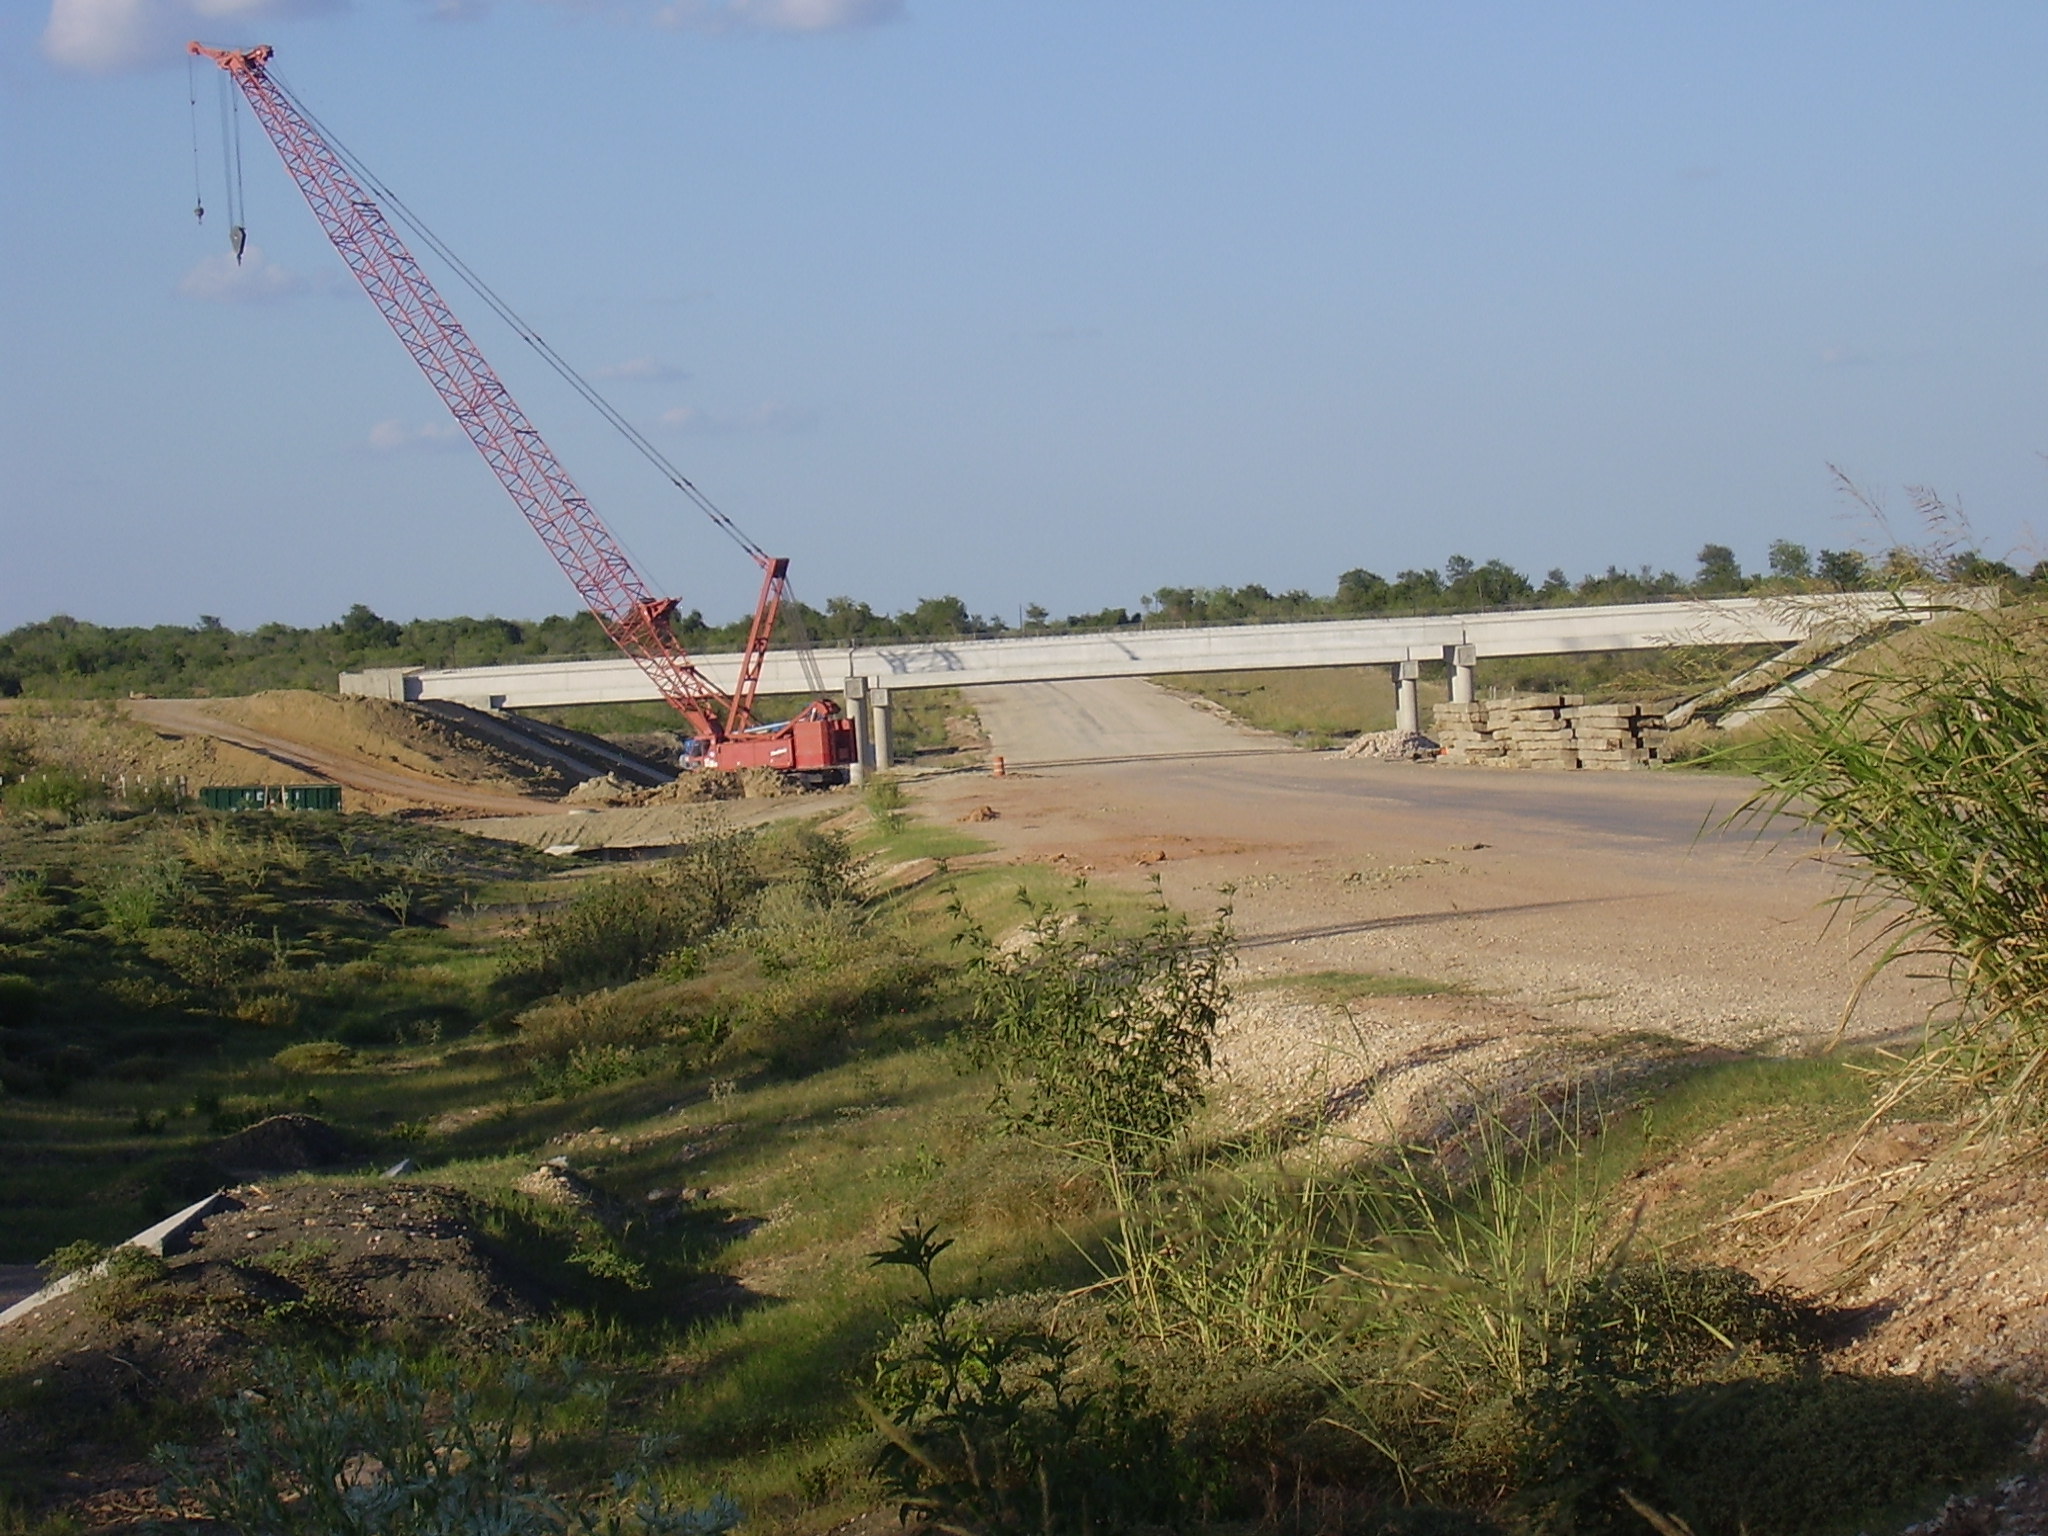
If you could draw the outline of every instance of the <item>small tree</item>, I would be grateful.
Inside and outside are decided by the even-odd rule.
[[[1697,556],[1698,574],[1694,583],[1696,590],[1706,593],[1736,591],[1744,586],[1744,577],[1733,550],[1727,546],[1710,543],[1703,546]]]
[[[1860,590],[1869,584],[1870,576],[1868,561],[1860,552],[1821,549],[1817,564],[1819,578],[1834,589],[1840,591]]]
[[[1807,546],[1781,538],[1770,545],[1768,553],[1769,570],[1772,576],[1783,580],[1803,581],[1812,576],[1812,561]]]

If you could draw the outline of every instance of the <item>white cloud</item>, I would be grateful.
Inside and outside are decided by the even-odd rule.
[[[352,0],[51,0],[41,44],[46,55],[61,67],[98,73],[176,64],[184,55],[184,42],[220,23],[337,12],[348,8]],[[650,17],[657,26],[717,34],[748,32],[813,33],[866,27],[893,21],[903,13],[905,0],[667,0],[648,8],[643,4],[612,5],[606,0],[546,0],[556,6],[628,17]],[[489,13],[492,0],[418,0],[422,16],[435,20],[471,20]]]
[[[367,439],[370,449],[380,453],[419,451],[437,451],[460,447],[464,441],[461,429],[452,421],[430,422],[409,428],[397,419],[389,419],[372,425]]]
[[[331,286],[327,281],[310,279],[269,260],[260,246],[249,242],[239,264],[231,252],[223,251],[203,258],[181,278],[177,291],[181,297],[210,302],[239,302],[271,300],[324,289]]]
[[[690,376],[687,372],[648,355],[593,370],[591,377],[600,381],[671,382],[683,380]]]
[[[892,21],[902,14],[905,0],[673,0],[654,13],[658,25],[708,32],[763,31],[806,33],[867,27]]]
[[[789,433],[805,431],[816,425],[816,411],[779,402],[766,402],[740,412],[715,412],[692,406],[674,407],[662,413],[659,419],[663,425],[678,431],[699,435],[729,435],[751,433]]]
[[[184,44],[203,23],[328,12],[344,8],[348,0],[52,0],[42,42],[46,55],[64,67],[95,73],[177,63],[184,55]]]

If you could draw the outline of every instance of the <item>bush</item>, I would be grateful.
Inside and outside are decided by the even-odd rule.
[[[1980,621],[1953,635],[1921,635],[1900,660],[1864,667],[1829,696],[1794,700],[1798,728],[1781,733],[1762,772],[1767,786],[1743,810],[1759,826],[1784,813],[1817,826],[1832,845],[1856,856],[1851,868],[1877,926],[1877,966],[1928,956],[1945,962],[1960,1006],[1896,1078],[1886,1106],[1925,1086],[1943,1086],[1959,1092],[1973,1121],[1992,1133],[2048,1130],[2048,927],[2048,817],[2042,816],[2042,761],[2048,757],[2048,620],[2037,614]]]
[[[314,1041],[291,1046],[277,1052],[272,1057],[272,1063],[284,1072],[308,1074],[338,1072],[350,1069],[355,1062],[356,1052],[349,1045],[336,1041]]]
[[[107,1257],[108,1250],[104,1245],[90,1240],[80,1239],[64,1245],[53,1252],[38,1266],[47,1282],[52,1282],[97,1265]]]
[[[244,927],[180,927],[157,928],[148,935],[146,952],[195,989],[218,995],[230,991],[236,983],[263,969],[271,961],[271,947]]]
[[[721,1536],[739,1523],[739,1510],[722,1496],[697,1509],[677,1506],[648,1482],[645,1461],[657,1447],[649,1445],[589,1495],[566,1494],[549,1488],[534,1471],[559,1442],[546,1405],[591,1396],[575,1380],[541,1379],[514,1366],[434,1372],[382,1352],[339,1362],[269,1358],[260,1370],[263,1392],[232,1395],[218,1406],[226,1435],[219,1454],[202,1457],[178,1447],[159,1447],[156,1454],[168,1470],[167,1504],[190,1499],[212,1521],[273,1536],[555,1536],[602,1532],[610,1536]]]
[[[938,1529],[1053,1533],[1132,1529],[1134,1525],[1173,1521],[1196,1507],[1204,1486],[1198,1470],[1174,1443],[1166,1418],[1145,1404],[1134,1383],[1113,1373],[1085,1380],[1074,1343],[1047,1325],[1043,1309],[1015,1296],[982,1306],[938,1294],[931,1267],[952,1243],[920,1225],[901,1229],[890,1246],[869,1256],[873,1264],[909,1266],[919,1276],[923,1295],[877,1364],[875,1417],[885,1439],[875,1469],[905,1522],[915,1513]]]
[[[33,1022],[40,1007],[41,991],[30,978],[16,975],[0,974],[0,1028],[23,1028]]]
[[[539,919],[508,961],[504,976],[513,989],[530,995],[618,986],[653,972],[666,958],[727,928],[744,913],[763,884],[750,836],[721,834],[701,839],[653,873],[620,875],[590,883],[563,909]]]
[[[8,808],[19,811],[47,813],[67,821],[75,821],[91,806],[104,800],[104,787],[80,774],[59,766],[41,766],[5,788],[4,801]]]
[[[1136,935],[1121,937],[1100,932],[1085,907],[1070,911],[1023,901],[1030,917],[1019,942],[1000,947],[978,926],[966,923],[960,937],[972,952],[973,1025],[967,1039],[970,1060],[995,1066],[1001,1077],[998,1104],[1015,1123],[1050,1131],[1067,1143],[1122,1163],[1155,1155],[1200,1105],[1216,1027],[1229,997],[1226,975],[1232,951],[1226,908],[1199,934],[1158,897],[1148,926]]]

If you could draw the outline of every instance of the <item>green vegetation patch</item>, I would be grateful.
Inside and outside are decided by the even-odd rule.
[[[1252,990],[1283,991],[1303,996],[1314,1002],[1340,1004],[1374,998],[1460,995],[1467,990],[1462,984],[1400,974],[1328,970],[1260,977],[1243,984]]]

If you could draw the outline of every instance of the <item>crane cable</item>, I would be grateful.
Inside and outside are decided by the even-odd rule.
[[[229,226],[229,241],[237,266],[241,264],[246,243],[240,125],[240,91],[224,72],[220,78],[220,127],[222,142],[223,169]]]
[[[195,188],[194,219],[203,224],[205,214],[201,173],[199,114],[196,97],[196,59],[189,52],[186,59],[188,74],[188,101],[193,172]]]
[[[705,513],[715,525],[757,561],[767,561],[767,552],[687,477],[664,454],[450,248],[288,88],[272,68],[265,75],[287,102],[313,126],[344,166],[392,211],[396,218],[454,271],[458,278],[671,483]]]

